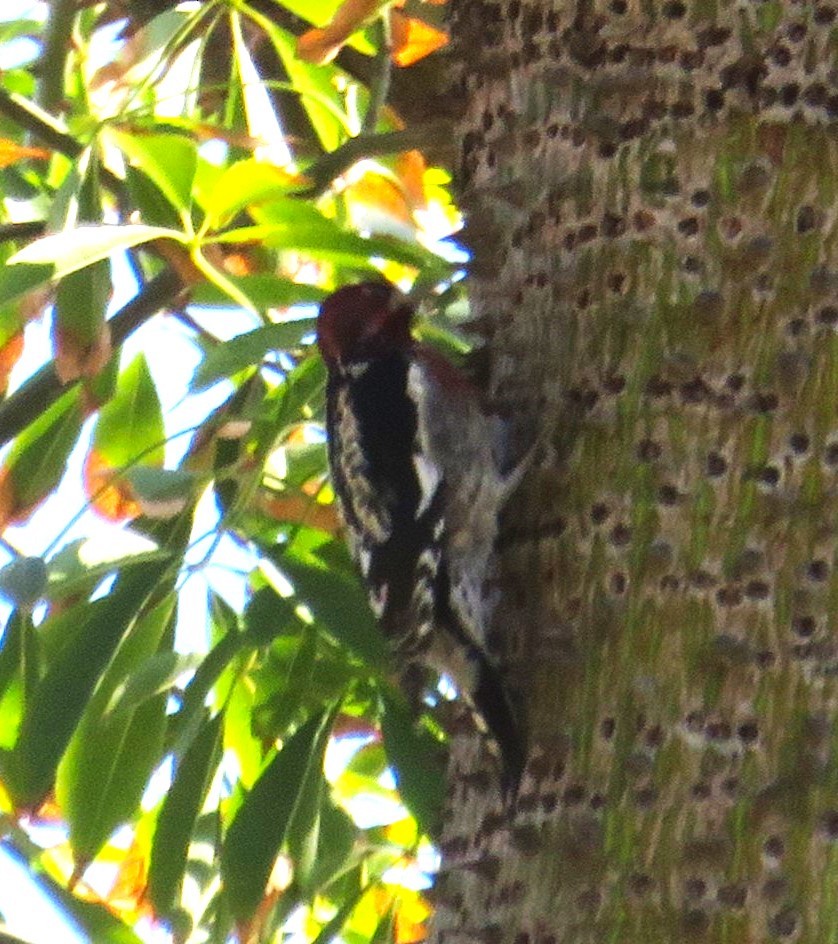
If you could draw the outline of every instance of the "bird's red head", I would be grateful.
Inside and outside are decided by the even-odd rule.
[[[413,342],[410,331],[414,310],[408,299],[391,284],[369,282],[344,287],[332,294],[322,303],[317,321],[317,344],[328,367],[367,361],[384,356],[398,350],[410,348]]]

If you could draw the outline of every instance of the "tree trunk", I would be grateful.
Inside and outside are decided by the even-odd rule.
[[[499,557],[496,632],[529,719],[531,757],[514,820],[503,816],[472,737],[455,738],[434,942],[530,943],[838,941],[838,765],[835,733],[838,470],[838,320],[836,8],[827,3],[664,0],[452,0],[452,66],[463,105],[459,185],[473,260],[469,283],[477,329],[488,340],[495,405],[542,426],[537,460],[508,510]]]

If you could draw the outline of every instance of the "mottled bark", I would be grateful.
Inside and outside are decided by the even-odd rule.
[[[454,75],[463,108],[459,185],[474,262],[469,284],[479,328],[490,346],[492,391],[499,407],[540,422],[544,447],[508,513],[500,562],[497,629],[529,716],[533,752],[514,823],[500,814],[472,738],[455,738],[434,940],[529,943],[838,941],[838,764],[835,727],[838,482],[838,305],[836,8],[827,3],[660,0],[451,0]]]

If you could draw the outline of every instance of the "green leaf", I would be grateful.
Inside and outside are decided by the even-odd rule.
[[[380,742],[372,740],[359,749],[353,756],[347,768],[351,772],[372,782],[378,781],[386,769],[388,763],[386,753]]]
[[[146,466],[159,466],[163,463],[165,431],[161,407],[156,387],[144,355],[140,354],[121,372],[116,390],[112,398],[101,410],[93,432],[91,449],[107,460],[108,464],[116,469],[122,468],[139,460]]]
[[[268,352],[277,349],[285,349],[298,345],[304,336],[313,332],[315,324],[314,319],[306,318],[267,325],[233,338],[212,349],[195,371],[191,385],[193,391],[204,389],[222,378],[228,377],[248,367],[258,367]]]
[[[256,646],[263,646],[268,644],[278,635],[290,632],[296,633],[299,627],[299,623],[294,613],[295,603],[292,599],[282,597],[270,587],[262,587],[255,593],[246,606],[244,618],[248,644]]]
[[[131,164],[144,172],[160,190],[166,198],[178,211],[187,212],[191,206],[193,185],[197,164],[197,146],[191,138],[176,134],[139,134],[135,135],[109,128],[107,134],[123,152]]]
[[[317,476],[322,476],[327,470],[327,450],[326,443],[320,443],[307,443],[288,445],[283,447],[286,463],[286,473],[283,479],[286,488],[299,488]]]
[[[367,595],[358,581],[326,568],[319,560],[311,555],[303,556],[290,550],[272,556],[277,565],[288,577],[293,585],[297,598],[308,606],[320,626],[370,666],[381,670],[386,664],[386,646],[370,609]]]
[[[157,506],[157,516],[162,517],[172,516],[178,513],[195,498],[206,482],[206,478],[181,469],[172,470],[140,465],[129,469],[126,474],[134,493],[148,514],[151,514],[151,506]]]
[[[321,808],[326,797],[327,787],[321,771],[320,775],[311,779],[313,783],[306,782],[305,786],[301,791],[288,828],[287,837],[288,851],[294,867],[295,874],[305,888],[305,877],[311,877],[316,862],[321,829]]]
[[[273,645],[271,650],[272,662],[276,665],[277,673],[262,672],[255,675],[257,705],[252,716],[252,729],[261,739],[271,741],[285,736],[290,729],[311,711],[319,710],[323,704],[341,697],[349,681],[345,676],[336,684],[323,688],[314,677],[318,664],[317,655],[317,634],[308,626],[300,635],[283,640],[284,645]]]
[[[103,216],[103,205],[99,179],[98,153],[96,148],[88,145],[70,165],[50,204],[47,226],[48,231],[59,232],[83,223],[101,224]]]
[[[0,692],[4,691],[14,676],[20,674],[23,649],[24,621],[26,617],[18,610],[13,610],[9,616],[0,636]]]
[[[78,389],[72,389],[62,396],[18,436],[5,462],[13,488],[16,511],[24,510],[40,502],[56,486],[63,476],[68,458],[76,442],[81,429],[83,416]]]
[[[201,811],[221,755],[221,733],[223,716],[220,712],[211,720],[206,722],[179,764],[159,814],[151,851],[148,879],[148,893],[155,910],[162,915],[168,915],[179,902],[181,887],[187,863],[189,847],[198,815]]]
[[[435,282],[451,275],[454,266],[418,243],[410,243],[387,236],[365,237],[341,229],[324,218],[317,223],[294,225],[283,223],[266,223],[230,230],[213,238],[212,243],[258,243],[274,249],[301,252],[313,258],[378,273],[378,269],[373,263],[373,258],[382,258],[423,270]]]
[[[43,596],[47,583],[47,566],[41,557],[20,557],[12,561],[0,570],[0,594],[17,607],[30,608]]]
[[[279,404],[276,413],[271,419],[276,428],[280,429],[298,422],[305,407],[309,406],[322,408],[323,391],[326,383],[326,369],[321,358],[312,356],[301,361],[287,376],[285,382],[276,393]]]
[[[17,264],[12,266],[8,263],[0,268],[0,304],[4,304],[17,299],[29,292],[46,284],[53,278],[54,266],[50,264]]]
[[[104,325],[107,306],[111,293],[111,282],[110,267],[107,261],[100,261],[63,277],[56,288],[54,312],[55,325],[60,335],[68,335],[82,345],[90,344],[98,338]]]
[[[164,564],[157,562],[136,568],[120,579],[110,595],[91,604],[81,604],[57,619],[67,631],[62,645],[56,649],[43,676],[36,685],[26,705],[18,739],[13,750],[0,755],[0,765],[6,777],[6,783],[17,804],[26,807],[37,805],[50,788],[59,762],[89,702],[97,683],[105,671],[123,636],[134,622],[145,600],[155,587],[165,568]],[[47,627],[40,628],[43,636]]]
[[[321,801],[316,833],[313,829],[309,834],[309,842],[313,836],[316,841],[314,853],[306,862],[301,854],[294,856],[295,866],[295,876],[307,898],[311,898],[319,890],[325,887],[346,868],[350,860],[359,831],[349,814],[335,804],[324,791]],[[289,836],[289,848],[293,848],[290,834]]]
[[[342,230],[324,218],[319,222],[310,224],[268,223],[247,226],[228,231],[214,238],[215,243],[260,243],[274,249],[295,251],[330,261],[343,262],[374,269],[371,258],[376,256],[416,267],[424,267],[431,262],[442,264],[441,260],[422,247],[383,237],[366,238],[352,232]]]
[[[324,227],[339,233],[345,232],[341,226],[331,217],[324,215],[314,203],[296,197],[278,197],[266,202],[254,205],[250,209],[250,215],[257,224],[272,225],[291,228]]]
[[[356,891],[345,899],[336,913],[321,930],[311,944],[330,944],[336,938],[350,916],[366,893],[370,886],[359,883]]]
[[[297,283],[274,275],[259,275],[237,276],[227,275],[228,280],[235,285],[240,292],[249,298],[254,308],[260,311],[275,307],[280,308],[292,305],[317,304],[327,295],[325,291],[314,286]],[[230,297],[210,282],[202,282],[192,288],[192,298],[195,304],[202,306],[218,306],[229,308],[231,303]],[[0,269],[0,302],[2,302],[3,280],[4,269]]]
[[[160,694],[168,693],[182,675],[195,669],[201,664],[203,657],[197,654],[183,654],[168,651],[158,653],[143,661],[131,675],[118,684],[112,693],[106,712],[106,718],[119,718],[129,714],[146,701]]]
[[[159,549],[140,549],[126,556],[121,547],[117,556],[113,556],[114,547],[90,540],[80,539],[67,545],[49,561],[47,594],[52,601],[70,596],[87,596],[103,578],[117,571],[122,572],[130,568],[152,562],[170,560],[171,552]]]
[[[60,278],[115,254],[156,239],[168,238],[183,242],[182,234],[175,230],[139,224],[95,225],[83,226],[42,237],[22,249],[8,260],[8,265],[24,264],[38,266],[53,264],[53,278]]]
[[[210,611],[213,622],[223,624],[224,633],[213,646],[184,690],[181,708],[172,719],[172,749],[177,753],[181,753],[191,741],[202,718],[207,697],[242,650],[253,647],[246,634],[239,631],[237,614],[228,613],[227,607],[216,594],[210,591]],[[225,692],[213,700],[217,705],[227,696]]]
[[[27,693],[38,676],[37,656],[34,644],[34,630],[30,614],[15,610],[9,616],[0,641],[0,749],[11,749],[17,740],[24,713]]]
[[[373,935],[370,939],[369,944],[391,944],[395,940],[396,926],[396,903],[394,899],[386,913],[379,923]]]
[[[269,763],[245,798],[226,834],[221,855],[221,869],[227,902],[235,918],[240,921],[249,919],[259,905],[276,858],[286,838],[288,829],[303,790],[314,788],[322,777],[322,761],[333,712],[324,712],[310,719],[289,739]]]
[[[334,65],[320,66],[305,62],[296,54],[296,38],[284,30],[272,25],[266,27],[291,81],[301,94],[300,101],[307,113],[324,149],[330,152],[335,150],[348,136],[348,123],[344,117],[345,105],[341,99],[335,79],[343,74]],[[306,10],[302,15],[308,17],[313,15],[312,5],[306,0],[305,4]],[[327,16],[324,23],[331,17]]]
[[[386,692],[381,693],[382,711],[381,726],[385,749],[394,768],[400,796],[425,834],[433,837],[438,835],[445,792],[444,769],[444,752],[440,743],[427,729],[418,726],[413,714],[404,703]]]
[[[164,693],[139,702],[134,709],[108,713],[109,704],[156,652],[172,622],[175,597],[169,596],[139,620],[121,642],[87,706],[58,768],[56,784],[56,798],[70,828],[70,840],[77,860],[85,864],[94,858],[116,827],[130,818],[138,805],[148,778],[161,759],[167,697]]]

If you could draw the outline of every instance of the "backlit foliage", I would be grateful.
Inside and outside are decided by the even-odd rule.
[[[420,889],[434,858],[429,841],[437,812],[441,734],[427,721],[418,728],[392,685],[375,627],[344,547],[328,481],[322,427],[324,371],[312,346],[315,304],[336,286],[379,272],[454,311],[460,306],[448,237],[459,223],[446,191],[447,175],[416,147],[435,115],[403,114],[399,100],[422,99],[424,55],[446,44],[439,2],[407,11],[397,4],[327,0],[79,3],[31,4],[30,15],[0,25],[0,189],[0,385],[11,390],[0,405],[0,509],[6,564],[0,572],[5,627],[0,636],[0,787],[5,839],[65,910],[97,942],[137,940],[164,930],[176,941],[273,940],[420,941],[430,909]],[[403,806],[388,770],[388,754],[409,758],[397,771],[411,810]]]

